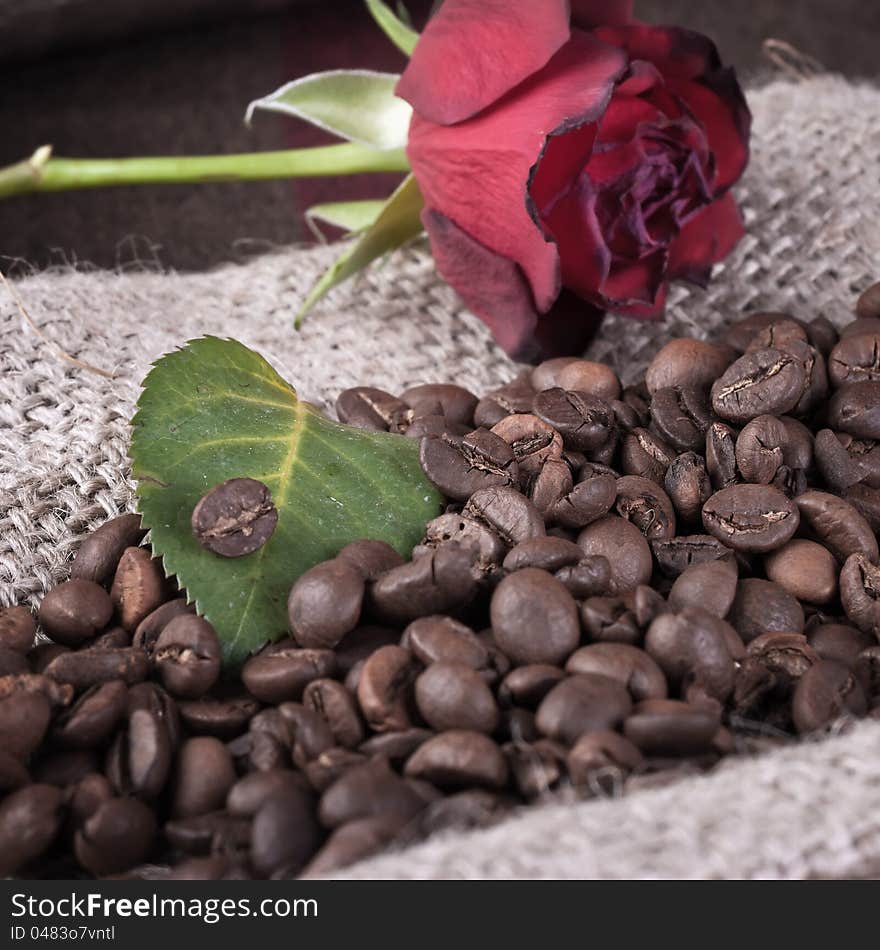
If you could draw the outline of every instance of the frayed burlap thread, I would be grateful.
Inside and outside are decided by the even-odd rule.
[[[136,270],[116,273],[73,269],[36,273],[17,280],[18,291],[44,334],[76,358],[119,374],[113,381],[63,363],[28,328],[10,300],[0,298],[0,604],[38,602],[43,591],[66,576],[70,558],[86,532],[133,503],[126,455],[127,427],[142,378],[153,360],[188,339],[208,333],[235,337],[263,353],[305,398],[329,407],[341,388],[367,382],[395,391],[416,382],[452,380],[482,392],[513,378],[518,368],[495,346],[483,325],[463,309],[454,292],[438,278],[424,246],[416,245],[331,294],[297,334],[291,327],[298,303],[339,248],[290,249],[199,275]],[[615,801],[565,806],[570,823],[560,822],[560,806],[549,806],[505,823],[504,830],[437,841],[369,863],[352,873],[361,876],[795,876],[868,873],[880,856],[879,825],[871,824],[869,798],[877,801],[880,724],[863,726],[849,735],[726,766],[713,775]],[[609,317],[587,355],[610,362],[627,382],[635,379],[660,344],[681,333],[710,338],[747,310],[770,309],[845,323],[857,293],[880,275],[880,223],[876,195],[880,133],[880,90],[825,76],[804,83],[775,82],[749,94],[755,118],[752,163],[737,192],[749,232],[705,291],[679,283],[672,290],[665,322],[649,324]],[[773,801],[786,811],[776,829],[766,819]]]

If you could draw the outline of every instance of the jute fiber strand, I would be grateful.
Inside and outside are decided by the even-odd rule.
[[[291,329],[298,302],[339,248],[290,249],[204,274],[67,270],[32,274],[16,284],[41,332],[76,357],[119,375],[113,381],[65,363],[29,329],[5,294],[0,310],[0,604],[38,602],[43,591],[66,576],[69,561],[85,533],[133,504],[126,457],[127,423],[150,361],[188,339],[207,333],[236,337],[265,355],[305,398],[329,407],[341,388],[370,383],[396,392],[416,382],[452,380],[481,393],[514,377],[517,369],[438,277],[423,246],[395,254],[384,266],[333,292],[298,334]],[[349,872],[355,877],[791,876],[869,874],[880,867],[880,723],[866,723],[847,734],[723,765],[716,773],[614,800],[533,808],[497,829],[442,839],[365,862]],[[662,342],[678,334],[710,338],[746,310],[783,310],[807,319],[823,314],[839,325],[849,320],[856,294],[880,275],[880,219],[877,190],[880,167],[880,89],[824,77],[800,83],[775,82],[749,94],[755,120],[752,163],[737,192],[749,232],[706,291],[680,284],[673,287],[666,322],[649,324],[608,317],[588,356],[610,362],[627,382],[635,378]]]

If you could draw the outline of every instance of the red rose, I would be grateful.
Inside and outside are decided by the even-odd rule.
[[[663,315],[667,281],[678,277],[704,284],[713,264],[729,253],[744,231],[730,189],[747,163],[750,115],[732,68],[723,68],[713,42],[700,34],[673,27],[654,27],[631,21],[631,0],[470,0],[446,0],[422,34],[396,92],[414,107],[407,154],[426,203],[422,217],[439,270],[511,355],[525,360],[582,349],[605,310],[649,320]]]

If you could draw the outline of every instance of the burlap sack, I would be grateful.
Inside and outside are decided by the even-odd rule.
[[[384,267],[335,292],[297,335],[291,326],[297,303],[335,249],[291,250],[200,275],[71,271],[35,274],[19,281],[18,289],[43,332],[72,355],[119,374],[113,381],[66,364],[27,327],[6,297],[0,311],[0,604],[39,600],[42,591],[65,576],[68,561],[85,532],[132,504],[126,461],[127,422],[149,361],[185,340],[206,333],[235,336],[263,353],[308,399],[328,404],[343,387],[367,381],[394,391],[415,382],[453,380],[480,392],[512,378],[516,368],[436,276],[429,256],[419,247],[395,255]],[[865,723],[848,734],[725,765],[713,774],[603,802],[553,804],[527,811],[496,829],[439,839],[363,863],[348,872],[353,877],[480,877],[781,876],[866,875],[880,867],[880,723]],[[681,333],[710,337],[745,310],[763,308],[846,322],[855,297],[880,271],[880,216],[877,208],[880,90],[827,77],[800,84],[777,82],[750,94],[755,118],[753,161],[738,191],[749,232],[706,292],[682,285],[673,288],[666,322],[648,325],[609,317],[590,354],[613,363],[626,381],[635,377],[662,341]]]

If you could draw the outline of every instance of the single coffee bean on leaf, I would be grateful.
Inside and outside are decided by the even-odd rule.
[[[216,486],[200,499],[193,511],[191,520],[193,534],[202,546],[220,556],[233,558],[249,555],[260,549],[272,535],[278,522],[278,513],[269,490],[263,483],[251,478],[232,478]]]

